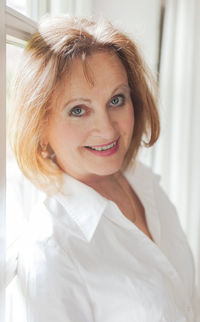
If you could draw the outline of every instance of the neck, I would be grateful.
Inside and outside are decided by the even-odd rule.
[[[123,175],[120,170],[118,172],[111,175],[105,176],[98,176],[81,180],[79,180],[91,187],[104,196],[114,194],[112,193],[116,191],[117,188],[119,191],[119,185],[123,176]]]

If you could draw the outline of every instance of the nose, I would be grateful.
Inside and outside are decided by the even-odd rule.
[[[105,110],[97,113],[96,112],[93,121],[93,134],[107,140],[111,140],[116,138],[117,132],[117,125],[115,121],[114,121],[109,113],[109,111]]]

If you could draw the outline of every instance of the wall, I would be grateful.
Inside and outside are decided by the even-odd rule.
[[[141,50],[147,62],[153,71],[156,72],[157,68],[159,37],[160,9],[161,4],[161,0],[94,0],[92,2],[92,13],[95,15],[101,15],[106,17],[115,25],[119,27],[126,32],[138,43]]]

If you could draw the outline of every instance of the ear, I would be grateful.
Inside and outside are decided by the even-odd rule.
[[[44,138],[41,142],[41,144],[47,146],[48,144],[49,143],[47,138]]]
[[[47,146],[49,142],[48,137],[48,133],[46,132],[48,132],[46,128],[44,128],[42,132],[44,133],[41,133],[40,140],[40,145],[43,146]]]
[[[42,150],[46,150],[47,147],[49,142],[48,142],[47,138],[41,138],[39,144],[42,149]]]

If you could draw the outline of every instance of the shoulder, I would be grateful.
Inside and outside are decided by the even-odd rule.
[[[146,211],[146,216],[148,221],[148,225],[155,226],[156,233],[159,241],[163,234],[170,234],[173,224],[174,230],[181,229],[179,220],[176,209],[174,205],[161,185],[161,176],[156,173],[148,166],[139,161],[133,163],[129,169],[129,179],[130,179],[134,189],[138,195],[143,204]]]
[[[194,262],[192,253],[185,233],[181,225],[180,218],[176,208],[161,184],[161,176],[155,173],[148,167],[140,162],[136,162],[134,175],[137,179],[137,183],[141,186],[141,192],[146,191],[145,200],[147,207],[147,219],[150,218],[149,223],[152,227],[156,226],[159,233],[158,244],[161,249],[180,274],[183,282],[186,286],[189,294],[192,294],[194,283]]]
[[[60,273],[66,269],[76,271],[74,264],[69,251],[67,248],[63,248],[59,241],[59,236],[62,232],[59,231],[57,222],[56,213],[54,217],[45,204],[46,198],[37,204],[32,210],[30,219],[27,225],[25,234],[24,234],[18,256],[18,276],[20,279],[23,287],[26,288],[38,283],[41,284],[49,283],[53,285],[56,281],[58,285],[58,278]],[[54,206],[56,207],[56,202]]]
[[[159,187],[160,186],[160,182],[161,176],[153,172],[151,168],[140,161],[136,160],[137,161],[132,161],[129,165],[129,166],[124,173],[125,176],[131,184],[138,194],[142,200],[143,201],[151,202],[154,198],[154,193],[153,195],[154,187],[155,186]]]
[[[23,244],[19,252],[18,259],[17,276],[22,296],[22,304],[27,317],[27,322],[32,322],[55,321],[59,322],[76,320],[77,321],[86,321],[91,315],[90,300],[86,285],[81,273],[69,249],[61,247],[53,234],[46,236],[40,234],[39,237],[29,231],[27,231]]]
[[[138,185],[140,189],[146,193],[146,198],[154,207],[158,213],[164,228],[164,223],[174,227],[174,229],[181,229],[180,222],[175,205],[173,203],[170,199],[167,193],[163,187],[161,183],[161,176],[153,171],[150,167],[139,161],[132,165],[133,176],[134,180]],[[165,225],[165,232],[167,228]]]
[[[125,174],[128,174],[133,177],[133,179],[139,183],[140,183],[143,181],[145,181],[151,183],[155,181],[157,183],[159,183],[161,178],[161,176],[153,171],[151,167],[138,160],[134,161],[132,161],[125,172]]]
[[[35,233],[28,229],[23,239],[23,243],[19,251],[18,258],[18,277],[21,283],[21,287],[25,290],[30,292],[28,296],[34,296],[35,290],[36,292],[36,287],[48,286],[48,289],[57,288],[60,282],[60,274],[66,270],[76,270],[70,256],[67,252],[62,249],[55,239],[53,235],[46,236],[39,234],[39,238]]]

